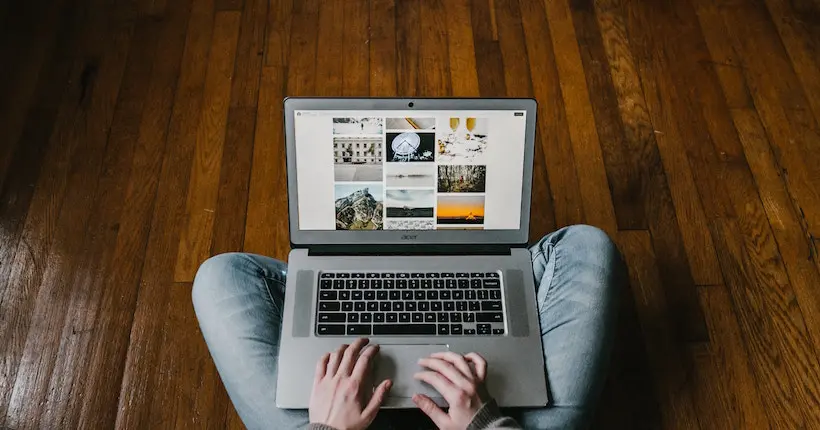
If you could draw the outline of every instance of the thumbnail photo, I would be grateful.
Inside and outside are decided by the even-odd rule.
[[[406,132],[402,133],[387,133],[386,143],[387,161],[392,162],[427,162],[434,161],[435,139],[435,133],[431,132]]]
[[[443,119],[449,127],[442,127],[437,137],[437,158],[440,163],[453,164],[486,164],[485,156],[487,141],[488,119],[471,117],[451,117]]]
[[[379,136],[372,136],[368,137],[333,137],[334,155],[334,175],[336,181],[382,181],[383,139]]]
[[[435,229],[435,224],[433,219],[425,219],[419,218],[403,219],[385,218],[384,229],[387,230],[431,230]]]
[[[473,193],[486,191],[486,166],[463,165],[459,166],[445,165],[438,165],[438,193]]]
[[[383,230],[383,188],[381,183],[363,183],[361,184],[335,184],[335,206],[336,230]]]
[[[435,130],[435,126],[436,122],[435,118],[406,118],[386,118],[386,128],[389,130]]]
[[[386,210],[386,217],[391,218],[433,218],[435,202],[434,190],[387,190],[385,202]]]
[[[344,117],[333,118],[333,135],[355,135],[378,134],[383,134],[383,118],[366,118]]]
[[[476,225],[484,223],[484,196],[472,196],[467,195],[463,196],[438,196],[437,219],[439,224],[460,225]]]
[[[385,172],[386,186],[390,188],[420,187],[435,188],[435,183],[436,165],[429,163],[389,163],[385,165]]]

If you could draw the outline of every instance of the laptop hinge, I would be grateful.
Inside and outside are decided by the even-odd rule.
[[[419,246],[415,245],[410,246],[379,244],[355,245],[311,245],[307,247],[309,256],[348,256],[352,255],[359,256],[365,255],[376,256],[428,256],[433,255],[437,256],[452,255],[458,256],[471,255],[510,255],[512,249],[527,246],[525,244],[440,244]]]

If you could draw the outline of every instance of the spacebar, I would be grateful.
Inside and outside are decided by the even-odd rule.
[[[377,324],[373,326],[373,335],[431,335],[436,333],[436,324]]]

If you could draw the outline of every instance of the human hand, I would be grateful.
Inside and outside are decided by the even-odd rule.
[[[323,355],[317,364],[309,408],[309,418],[311,423],[323,424],[341,430],[355,430],[366,429],[375,417],[384,398],[392,383],[389,379],[381,382],[373,392],[366,406],[362,407],[370,390],[365,387],[365,381],[371,359],[379,350],[378,344],[365,347],[370,341],[366,338],[359,338],[350,345],[342,345],[335,352]]]
[[[490,398],[483,385],[486,375],[487,363],[481,356],[475,353],[470,353],[464,356],[453,352],[440,352],[419,360],[420,365],[430,370],[415,373],[414,378],[426,382],[438,391],[449,404],[449,409],[447,413],[443,412],[427,395],[417,394],[412,398],[416,404],[435,424],[441,430],[463,430],[467,428],[475,415]],[[471,369],[470,362],[474,365],[475,370]]]

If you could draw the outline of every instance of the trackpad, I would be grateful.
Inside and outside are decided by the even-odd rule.
[[[424,369],[418,363],[418,359],[426,357],[435,352],[444,352],[448,351],[447,345],[380,345],[379,356],[375,369],[375,382],[379,383],[385,379],[392,379],[393,384],[388,397],[401,398],[410,398],[415,394],[424,394],[434,399],[442,397],[437,391],[425,383],[414,379],[412,375]]]

